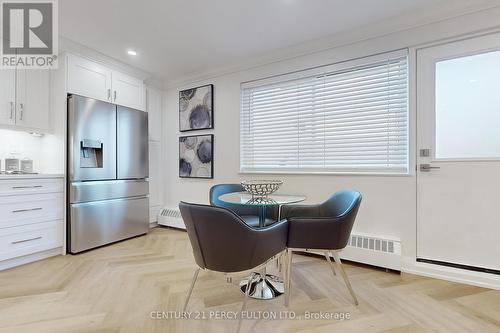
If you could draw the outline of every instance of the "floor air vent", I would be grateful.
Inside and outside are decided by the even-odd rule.
[[[185,229],[185,226],[180,212],[178,208],[172,208],[166,207],[162,209],[161,208],[158,218],[158,224],[160,225],[178,228]]]

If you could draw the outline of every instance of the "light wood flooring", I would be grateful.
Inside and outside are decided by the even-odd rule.
[[[0,272],[0,333],[44,332],[234,332],[238,320],[204,319],[167,319],[168,311],[180,310],[195,267],[186,232],[156,227],[150,234],[75,256],[60,256]],[[249,300],[247,309],[249,315],[284,314],[288,311],[298,317],[310,312],[350,317],[344,320],[287,320],[243,319],[241,332],[392,332],[476,332],[500,332],[500,292],[486,289],[406,274],[402,275],[361,265],[347,264],[346,269],[360,303],[358,307],[354,306],[340,277],[333,278],[324,258],[296,255],[292,272],[292,294],[289,309],[283,306],[283,297],[270,301]],[[201,271],[187,311],[203,311],[206,317],[239,311],[243,297],[237,286],[238,279],[234,279],[232,284],[227,283],[224,276]],[[270,270],[276,270],[275,265],[270,265]]]

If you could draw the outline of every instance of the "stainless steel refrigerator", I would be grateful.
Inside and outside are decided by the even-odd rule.
[[[67,251],[71,253],[76,253],[128,238],[147,233],[149,228],[149,196],[148,174],[149,170],[148,137],[148,113],[76,95],[69,95],[68,100],[68,197]]]

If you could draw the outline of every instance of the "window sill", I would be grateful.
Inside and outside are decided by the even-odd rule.
[[[398,172],[392,172],[394,173],[386,172],[357,172],[351,171],[347,172],[343,172],[311,171],[251,171],[247,170],[243,171],[241,170],[237,173],[241,175],[250,174],[277,175],[299,175],[322,176],[362,176],[385,177],[413,177],[415,174],[411,172],[402,173]]]

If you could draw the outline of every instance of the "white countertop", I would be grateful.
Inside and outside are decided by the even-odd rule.
[[[64,174],[0,174],[0,180],[6,180],[27,179],[40,179],[59,178],[64,178]]]

